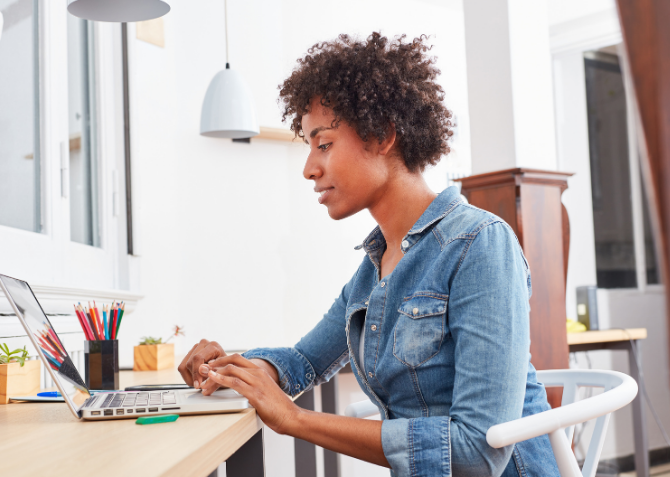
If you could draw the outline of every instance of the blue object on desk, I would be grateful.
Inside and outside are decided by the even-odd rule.
[[[37,394],[38,397],[62,397],[61,393],[59,392],[42,392]]]

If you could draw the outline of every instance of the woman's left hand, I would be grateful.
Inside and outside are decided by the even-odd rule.
[[[225,386],[233,389],[246,397],[264,423],[279,434],[285,434],[293,416],[302,411],[281,389],[265,370],[238,354],[221,357],[210,365],[206,364],[200,367],[201,374],[207,373],[208,379],[203,385],[202,395],[210,395],[220,386]]]

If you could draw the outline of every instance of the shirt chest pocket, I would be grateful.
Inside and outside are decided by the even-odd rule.
[[[405,298],[398,310],[399,315],[394,331],[393,355],[404,364],[411,367],[418,367],[432,358],[438,353],[446,333],[446,315],[448,300],[448,295],[425,292],[419,292]]]

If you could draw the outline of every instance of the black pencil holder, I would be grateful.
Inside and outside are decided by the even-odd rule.
[[[85,341],[85,378],[86,384],[89,389],[100,390],[115,390],[119,389],[119,367],[118,340],[93,340],[89,341]]]

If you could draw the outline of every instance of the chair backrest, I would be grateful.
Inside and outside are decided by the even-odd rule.
[[[546,370],[537,372],[537,379],[547,387],[564,387],[561,407],[491,427],[487,433],[487,442],[494,448],[503,447],[539,436],[548,434],[562,477],[594,477],[604,442],[607,426],[611,412],[623,407],[632,401],[637,393],[637,383],[630,377],[620,372],[600,370]],[[573,437],[575,425],[596,419],[595,428],[589,446],[584,465],[580,471],[570,445]],[[348,416],[362,418],[378,414],[378,407],[370,401],[366,400],[349,405],[344,414]],[[576,402],[578,387],[603,387],[603,393]]]
[[[632,401],[637,393],[637,383],[630,377],[620,372],[601,370],[546,370],[537,372],[538,381],[543,383],[547,387],[563,386],[562,406],[558,408],[492,427],[487,433],[487,440],[493,447],[497,448],[526,440],[540,435],[549,434],[550,439],[562,476],[582,475],[586,477],[594,477],[604,442],[607,425],[612,412],[623,407]],[[574,432],[574,425],[596,419],[596,423],[583,467],[580,472],[570,446]],[[601,394],[575,402],[579,387],[599,387],[604,389]]]

